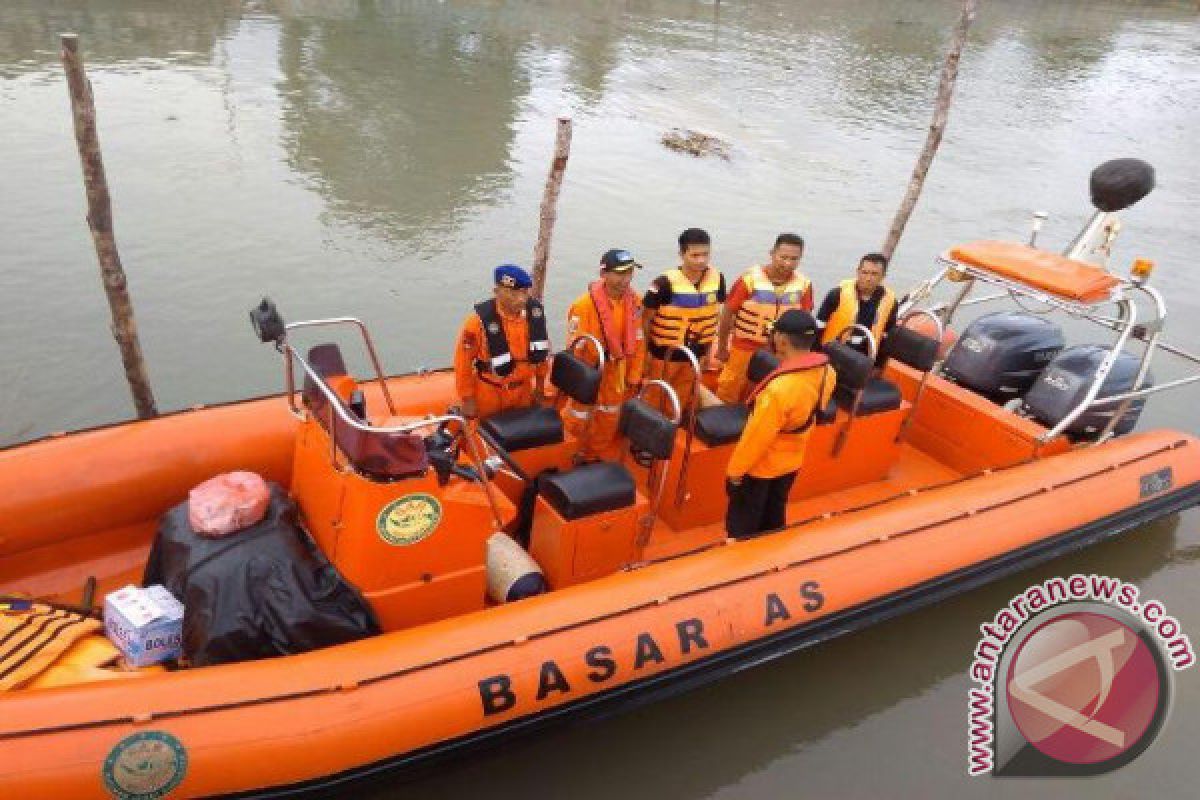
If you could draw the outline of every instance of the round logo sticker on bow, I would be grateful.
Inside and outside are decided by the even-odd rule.
[[[442,515],[442,511],[439,501],[430,494],[418,493],[404,496],[387,504],[380,512],[377,518],[377,533],[386,543],[396,546],[406,546],[415,544],[423,540],[433,533],[439,525]]]
[[[128,736],[115,745],[104,762],[102,771],[105,786],[111,795],[119,800],[156,800],[165,796],[177,787],[185,776],[188,761],[186,752],[180,740],[168,733],[160,731],[145,731]]]

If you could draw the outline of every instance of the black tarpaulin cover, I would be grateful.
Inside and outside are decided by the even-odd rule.
[[[355,588],[346,583],[297,523],[297,507],[280,486],[271,483],[271,501],[263,521],[224,538],[208,539],[195,534],[189,526],[187,501],[171,509],[162,517],[143,578],[143,585],[162,584],[184,604],[183,652],[195,667],[293,654],[356,640],[379,632],[377,620]]]

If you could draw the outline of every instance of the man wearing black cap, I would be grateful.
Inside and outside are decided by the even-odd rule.
[[[525,270],[515,264],[505,264],[494,269],[494,297],[478,304],[464,322],[458,338],[454,362],[456,386],[465,416],[484,418],[505,410],[530,407],[541,399],[548,368],[550,346],[543,306],[530,296],[531,278]]]
[[[589,410],[572,402],[563,410],[566,429],[582,439],[579,453],[586,459],[614,455],[619,410],[622,402],[639,387],[642,380],[646,349],[643,332],[641,299],[630,289],[634,270],[641,267],[627,250],[613,249],[603,253],[600,262],[600,278],[589,284],[588,291],[575,300],[568,312],[567,328],[569,341],[586,333],[600,341],[605,351],[605,364],[596,403],[591,409],[591,424],[585,425]],[[594,349],[581,345],[577,354],[595,364]]]
[[[817,411],[828,403],[834,388],[836,377],[825,356],[811,351],[818,334],[818,325],[810,313],[798,309],[785,311],[775,322],[769,339],[782,364],[754,389],[747,401],[753,409],[726,468],[729,503],[726,518],[726,531],[734,538],[748,538],[785,526],[788,494],[803,463],[807,442]]]

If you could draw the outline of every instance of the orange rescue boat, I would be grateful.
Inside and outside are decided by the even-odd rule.
[[[812,435],[805,467],[792,492],[786,528],[749,541],[730,541],[723,530],[724,470],[746,410],[722,405],[682,417],[665,384],[666,412],[638,400],[626,403],[621,424],[633,452],[619,461],[574,465],[575,443],[549,409],[484,422],[474,434],[452,410],[453,384],[447,371],[384,378],[365,327],[350,318],[284,325],[266,306],[256,317],[261,337],[285,355],[287,394],[51,437],[0,451],[0,592],[72,604],[90,576],[104,593],[141,579],[160,516],[199,483],[223,471],[252,470],[286,488],[300,508],[306,533],[371,606],[382,634],[296,655],[198,668],[117,670],[94,654],[102,643],[86,639],[57,672],[0,695],[0,797],[296,796],[391,770],[404,771],[554,724],[681,691],[927,604],[1200,503],[1200,440],[1177,431],[1127,432],[1147,395],[1200,379],[1198,375],[1151,387],[1148,366],[1155,352],[1169,352],[1195,365],[1200,359],[1161,340],[1163,301],[1140,274],[1125,279],[1086,261],[1112,214],[1102,210],[1065,256],[1018,244],[971,243],[944,253],[936,275],[909,295],[905,319],[926,328],[899,327],[881,343],[886,366],[874,373],[874,342],[832,348],[839,384],[836,401]],[[1100,354],[1055,345],[1019,351],[1040,367],[1023,377],[990,359],[1003,349],[1003,318],[964,333],[940,362],[942,331],[978,286],[994,286],[1003,295],[1090,320],[1117,336]],[[522,528],[549,590],[511,603],[489,591],[489,537]],[[358,325],[378,375],[360,384],[320,347],[303,357],[291,344],[299,328]],[[591,368],[567,349],[556,356],[552,376],[561,393],[587,398]],[[980,363],[1024,385],[1008,401],[980,384]],[[949,303],[931,303],[938,286],[958,287]],[[1114,390],[1109,380],[1128,364],[1128,385]]]

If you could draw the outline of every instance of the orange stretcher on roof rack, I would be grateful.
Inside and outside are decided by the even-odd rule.
[[[984,240],[960,245],[951,249],[945,261],[969,275],[986,280],[990,278],[1013,282],[1022,286],[1043,291],[1055,297],[1084,304],[1093,304],[1110,300],[1114,291],[1128,282],[1100,267],[1020,243]]]
[[[576,465],[577,443],[547,409],[496,416],[472,431],[453,410],[453,381],[446,370],[385,378],[366,327],[351,318],[285,325],[267,306],[257,316],[260,336],[283,354],[287,393],[39,440],[0,451],[0,593],[74,604],[87,577],[97,578],[101,594],[142,579],[161,515],[213,474],[248,468],[283,487],[298,508],[304,534],[377,616],[380,634],[306,652],[202,667],[119,669],[112,649],[89,644],[65,653],[62,668],[0,694],[0,797],[297,796],[386,771],[402,772],[573,719],[679,692],[1119,534],[1200,502],[1200,441],[1189,431],[1131,431],[1146,398],[1200,379],[1197,356],[1163,340],[1164,300],[1142,277],[1109,280],[1088,263],[1111,241],[1113,209],[1102,209],[1062,258],[1027,246],[968,245],[950,250],[931,279],[910,293],[901,324],[867,356],[838,358],[835,400],[814,428],[803,470],[791,493],[786,528],[753,540],[729,541],[723,529],[723,472],[746,416],[744,407],[719,406],[684,415],[665,385],[665,413],[638,398],[625,403],[620,428],[632,451],[616,461]],[[1116,338],[1108,345],[1068,347],[1046,318],[1003,312],[974,321],[939,362],[942,333],[962,307],[1003,297],[1083,316]],[[344,325],[360,330],[374,375],[359,381],[329,344],[302,351],[294,339]],[[545,592],[497,593],[496,532],[513,534],[506,562],[536,561]],[[598,376],[572,349],[557,354],[550,377],[560,393],[586,406]],[[1161,350],[1191,365],[1193,374],[1158,386],[1150,383],[1150,361]],[[996,296],[970,297],[978,283],[1002,288]],[[1102,184],[1098,206],[1120,204]],[[19,651],[23,637],[9,637],[1,647]],[[943,303],[933,297],[946,286],[958,290]]]

